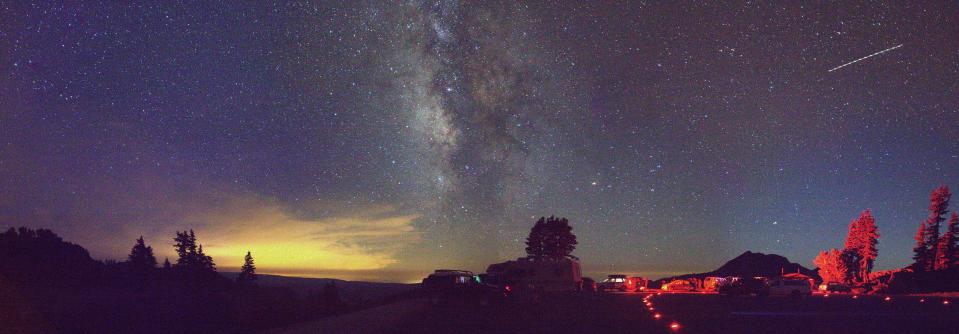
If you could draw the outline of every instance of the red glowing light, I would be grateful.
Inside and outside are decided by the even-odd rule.
[[[505,291],[511,291],[511,287],[509,285],[505,285],[504,287]]]
[[[676,331],[680,329],[680,325],[676,322],[674,322],[670,324],[670,328],[674,331]]]
[[[824,297],[828,297],[831,295],[827,293],[828,294],[824,294]]]
[[[659,313],[656,313],[652,316],[656,319],[661,319],[662,317],[663,316]]]
[[[943,303],[943,305],[948,305],[950,304],[949,300],[944,300]]]
[[[851,298],[855,299],[858,299],[858,295],[855,295]]]
[[[925,301],[925,299],[920,299],[919,301],[920,303],[924,303]]]
[[[888,296],[883,299],[886,301],[891,301],[891,297]]]

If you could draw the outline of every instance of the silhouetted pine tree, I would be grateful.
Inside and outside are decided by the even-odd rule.
[[[163,264],[163,268],[164,270],[168,270],[172,268],[171,263],[170,263],[168,258],[166,258]]]
[[[215,264],[212,257],[208,256],[203,252],[202,245],[197,245],[196,238],[194,230],[180,232],[178,230],[174,239],[175,243],[174,247],[178,255],[176,267],[183,270],[196,271],[215,271]]]
[[[254,264],[254,260],[249,251],[244,258],[244,263],[242,267],[240,272],[236,278],[237,282],[244,283],[254,283],[257,278],[255,272],[256,268]]]
[[[938,245],[940,237],[940,224],[945,221],[945,215],[948,211],[948,206],[951,195],[948,187],[944,185],[935,189],[930,196],[929,216],[926,222],[927,231],[925,237],[924,247],[927,249],[928,257],[927,270],[937,270],[936,261],[939,257],[938,252]]]
[[[201,243],[198,248],[196,256],[196,261],[198,265],[198,268],[205,270],[211,271],[215,271],[215,264],[212,258],[204,253],[203,248]]]
[[[134,270],[141,271],[151,270],[156,268],[157,262],[151,246],[146,246],[143,237],[139,236],[128,257],[129,264]]]
[[[576,236],[571,231],[572,229],[567,218],[557,218],[553,216],[547,218],[544,224],[544,230],[543,247],[545,258],[549,260],[574,259],[579,259],[571,254],[577,244]]]
[[[175,243],[174,245],[178,258],[176,262],[177,266],[190,267],[194,264],[196,245],[195,240],[195,236],[191,237],[192,229],[189,234],[186,230],[182,232],[177,231],[174,239]]]
[[[527,257],[532,260],[537,261],[542,260],[545,256],[544,244],[545,234],[545,217],[541,217],[534,225],[531,230],[526,242],[527,247],[526,248]]]
[[[868,281],[869,274],[872,270],[873,264],[878,255],[877,247],[879,234],[873,217],[870,210],[868,209],[861,213],[860,217],[852,221],[850,224],[845,246],[846,251],[854,253],[854,256],[858,263],[853,264],[851,269],[855,271],[854,275],[858,281]]]

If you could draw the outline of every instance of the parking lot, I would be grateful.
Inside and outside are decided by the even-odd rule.
[[[944,304],[945,298],[894,296],[885,301],[885,296],[819,295],[805,298],[740,296],[734,297],[697,293],[597,293],[549,297],[536,304],[514,303],[484,308],[468,307],[454,307],[426,308],[393,327],[393,332],[449,332],[468,333],[491,332],[526,333],[570,332],[621,333],[869,333],[956,333],[959,325],[959,305]],[[657,312],[661,318],[653,318]]]
[[[698,333],[959,333],[959,309],[947,298],[935,297],[888,296],[856,296],[848,294],[816,294],[808,298],[742,296],[733,297],[710,294],[687,293],[654,295],[648,299],[656,313],[660,313],[664,322],[676,322],[681,325],[681,332]]]

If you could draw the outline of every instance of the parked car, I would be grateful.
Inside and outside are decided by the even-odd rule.
[[[483,283],[480,277],[468,271],[458,270],[444,270],[438,270],[422,280],[422,288],[426,291],[430,304],[434,306],[453,304],[473,304],[484,306],[503,301],[511,295],[511,287],[507,285],[502,285]]]
[[[635,288],[635,282],[630,278],[625,275],[617,274],[610,275],[599,284],[599,290],[602,291],[622,291],[620,292],[633,291]]]
[[[824,292],[828,292],[847,293],[852,292],[852,288],[844,283],[836,282],[825,282],[819,285],[818,290]]]
[[[666,291],[695,291],[696,289],[694,285],[690,281],[678,279],[662,285],[661,290]]]
[[[784,296],[801,297],[810,296],[812,293],[809,281],[800,279],[785,279],[781,278],[779,279],[775,279],[769,282],[768,287],[769,295],[774,296]]]
[[[752,278],[747,277],[745,278],[740,278],[733,280],[727,284],[720,285],[718,289],[719,294],[732,296],[737,295],[750,295],[765,296],[769,294],[769,290],[764,279]]]

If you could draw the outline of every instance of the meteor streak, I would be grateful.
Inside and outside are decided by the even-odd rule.
[[[886,49],[869,55],[849,62],[828,70],[828,72],[832,72],[839,69],[874,56],[893,50],[901,47],[905,44],[899,44],[899,45],[892,47]]]

